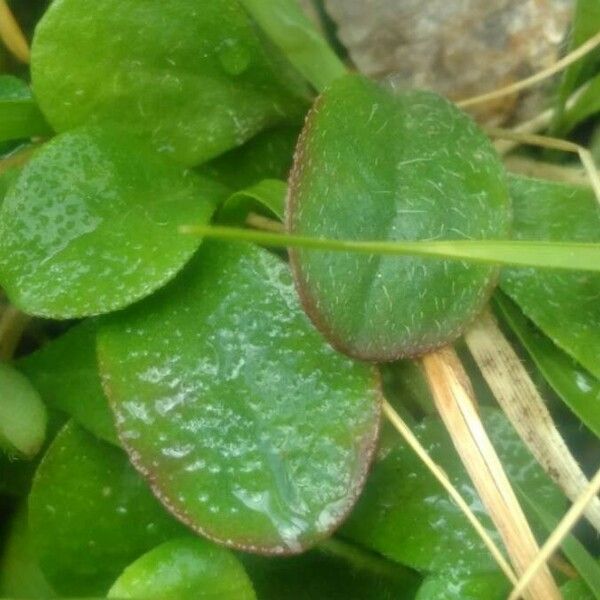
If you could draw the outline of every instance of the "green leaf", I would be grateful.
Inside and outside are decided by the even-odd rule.
[[[291,234],[323,238],[399,242],[426,240],[496,239],[507,235],[510,213],[502,165],[486,135],[450,102],[430,92],[414,91],[398,94],[356,75],[337,80],[318,100],[307,119],[296,154],[288,198],[287,221]],[[496,268],[442,260],[424,260],[415,256],[394,257],[294,250],[291,259],[298,289],[305,309],[319,328],[338,349],[364,359],[385,361],[430,350],[455,339],[486,302],[495,280]]]
[[[256,600],[252,585],[239,561],[232,553],[205,540],[198,538],[187,537],[166,542],[142,556],[125,569],[109,591],[108,598],[125,599],[196,600],[211,599],[234,600]]]
[[[536,328],[507,297],[498,293],[494,298],[494,303],[512,330],[517,336],[546,380],[557,394],[584,424],[600,438],[600,381],[584,369],[568,355],[563,352]]]
[[[577,125],[596,113],[600,111],[600,75],[591,79],[581,94],[577,98],[576,102],[571,107],[566,109],[564,114],[559,132],[566,133],[570,131]]]
[[[375,464],[363,494],[350,518],[341,530],[342,535],[391,559],[421,571],[446,573],[452,577],[496,571],[495,562],[463,514],[410,448],[398,439],[396,445],[383,448]],[[511,477],[529,491],[536,494],[540,501],[561,512],[565,505],[564,497],[550,481],[524,446],[505,417],[498,410],[482,409],[484,423],[507,471]],[[438,418],[427,417],[413,430],[432,458],[443,468],[497,543],[501,543],[453,446],[443,424]]]
[[[27,520],[27,512],[26,505],[21,505],[11,519],[0,560],[0,597],[7,598],[42,600],[56,597],[55,593],[43,575],[31,546],[30,537]]]
[[[96,322],[89,320],[75,326],[61,336],[51,341],[40,349],[18,361],[17,366],[30,380],[41,394],[47,405],[65,412],[78,423],[105,441],[119,445],[111,411],[101,385],[96,356]]]
[[[600,338],[597,334],[600,327],[600,275],[595,273],[525,269],[504,269],[500,284],[502,289],[518,304],[525,314],[558,346],[568,353],[599,379],[600,377]],[[555,241],[600,242],[600,210],[593,193],[589,188],[512,176],[509,180],[514,212],[514,235],[516,239]],[[600,265],[597,258],[593,265]]]
[[[29,314],[55,318],[72,318],[112,311],[123,307],[153,292],[174,276],[197,249],[200,240],[187,239],[177,233],[177,226],[194,218],[207,223],[222,192],[221,186],[209,180],[200,178],[113,131],[96,128],[84,128],[57,137],[41,148],[24,167],[6,195],[0,214],[0,281],[12,302]]]
[[[46,409],[38,393],[26,377],[8,364],[0,363],[0,448],[10,455],[15,455],[28,458],[33,457],[38,452],[44,441],[46,433],[47,417]]]
[[[133,469],[122,451],[96,439],[71,421],[61,431],[52,443],[38,469],[29,498],[29,521],[32,541],[44,573],[56,590],[67,595],[103,595],[126,566],[145,552],[166,540],[183,533],[183,528],[169,516],[152,495],[146,484]]]
[[[243,223],[249,212],[253,212],[281,220],[283,219],[285,196],[287,192],[287,184],[281,180],[265,179],[254,185],[233,194],[224,202],[219,211],[218,216],[219,220],[226,222]]]
[[[260,133],[242,146],[229,151],[199,168],[199,172],[208,176],[224,185],[231,190],[236,191],[251,187],[264,179],[277,179],[286,180],[292,165],[294,148],[299,134],[299,127],[281,126]]]
[[[326,86],[347,73],[347,69],[301,8],[296,0],[271,0],[267,3],[262,0],[240,0],[243,5],[271,39],[283,52],[290,61],[306,78],[317,90],[322,91]]]
[[[426,578],[417,595],[415,600],[505,600],[510,592],[510,586],[505,576],[499,573],[487,573],[471,575],[464,575],[453,572],[443,572],[431,575]]]
[[[299,556],[274,558],[245,554],[240,556],[254,584],[258,597],[262,600],[348,600],[363,600],[371,598],[378,600],[408,600],[413,598],[419,579],[414,573],[373,553],[336,538],[332,538],[320,544],[314,549]]]
[[[31,93],[29,86],[23,81],[12,75],[0,75],[0,142],[47,135],[52,132],[40,111]]]
[[[561,586],[560,590],[562,595],[562,600],[594,600],[594,597],[589,588],[582,579],[569,580],[568,582]]]
[[[266,251],[252,246],[206,244],[177,281],[151,298],[112,317],[100,331],[98,348],[101,372],[117,421],[120,438],[135,465],[153,484],[155,492],[180,519],[205,536],[237,548],[268,553],[297,552],[331,533],[353,505],[362,487],[378,433],[380,391],[374,368],[352,361],[333,351],[313,328],[299,306],[287,265]]]
[[[266,42],[237,0],[212,0],[195,7],[186,0],[170,0],[166,10],[164,0],[103,0],[64,0],[53,3],[37,26],[32,49],[32,77],[35,94],[45,115],[58,132],[88,123],[108,123],[150,140],[154,147],[187,165],[196,165],[241,144],[263,129],[289,119],[298,120],[305,110],[307,94],[304,84],[276,49]]]

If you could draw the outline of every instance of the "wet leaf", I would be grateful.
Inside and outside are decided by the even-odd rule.
[[[256,27],[237,0],[214,0],[194,8],[185,0],[170,0],[167,11],[163,0],[106,0],[100,3],[93,0],[64,0],[53,3],[37,26],[32,49],[32,76],[34,90],[44,114],[57,131],[64,131],[86,123],[109,123],[150,140],[154,147],[187,165],[196,165],[244,142],[263,129],[290,118],[299,119],[305,110],[306,92],[304,84],[280,54],[258,34]]]
[[[47,413],[39,394],[27,378],[10,365],[0,362],[0,448],[8,454],[27,458],[31,458],[38,452],[44,441],[46,433]]]
[[[166,542],[140,557],[125,570],[109,590],[108,598],[124,599],[197,600],[210,599],[235,600],[256,600],[252,584],[239,561],[231,552],[200,538],[186,537]]]
[[[237,223],[244,223],[248,213],[252,212],[276,219],[283,220],[285,196],[287,192],[287,184],[281,180],[265,179],[254,185],[233,194],[225,201],[219,211],[218,217],[221,221]]]
[[[584,424],[600,438],[600,381],[582,367],[568,355],[563,352],[535,327],[505,295],[495,294],[494,303],[512,330],[517,336],[546,380],[557,394]]]
[[[288,199],[287,216],[290,233],[336,239],[392,241],[442,239],[495,239],[506,235],[509,218],[509,203],[504,184],[503,168],[488,139],[469,118],[444,99],[428,92],[413,91],[398,95],[363,78],[350,75],[338,81],[320,97],[309,116],[297,150]],[[456,338],[484,304],[495,281],[495,267],[407,256],[401,257],[293,250],[290,255],[303,305],[315,323],[338,349],[357,357],[382,361],[425,352]]]
[[[165,161],[153,152],[112,131],[85,128],[59,136],[41,148],[24,167],[6,195],[0,214],[0,280],[12,302],[27,313],[54,318],[71,318],[117,310],[149,294],[174,276],[197,249],[199,241],[181,236],[176,229],[179,224],[197,220],[207,222],[222,191],[221,186]]]
[[[242,549],[272,553],[297,552],[329,534],[351,508],[363,484],[378,432],[380,392],[374,369],[335,353],[319,336],[301,310],[285,263],[266,251],[249,245],[207,244],[174,283],[150,299],[112,317],[99,333],[99,357],[104,383],[116,417],[120,438],[135,465],[148,478],[157,494],[173,513],[204,536]]]
[[[511,590],[509,583],[504,575],[500,573],[487,573],[471,575],[463,575],[452,572],[443,572],[431,575],[426,578],[417,595],[415,600],[505,600]]]
[[[600,338],[597,334],[600,323],[600,276],[594,273],[545,270],[530,268],[515,268],[502,270],[501,287],[520,307],[523,311],[555,344],[568,353],[599,379],[600,376]],[[511,176],[509,180],[514,209],[514,238],[524,240],[600,242],[600,210],[591,189],[515,176]]]
[[[118,444],[112,413],[101,385],[96,356],[96,323],[89,320],[75,326],[61,336],[51,341],[40,349],[17,362],[18,367],[30,380],[41,394],[47,405],[65,412],[78,423],[102,439],[114,444]]]
[[[84,596],[103,595],[126,566],[145,552],[166,540],[183,533],[182,527],[174,521],[152,495],[146,484],[132,468],[123,452],[95,438],[70,421],[52,443],[38,469],[29,498],[29,520],[32,542],[45,575],[56,590],[66,595]]]
[[[0,75],[0,141],[13,140],[50,134],[51,130],[39,110],[28,85],[19,78],[9,75]]]
[[[443,572],[453,577],[496,571],[495,562],[465,517],[439,484],[410,449],[399,441],[395,446],[388,445],[378,457],[359,503],[340,533],[356,542],[418,571]],[[511,425],[498,410],[482,409],[484,423],[510,477],[536,496],[540,501],[560,512],[564,510],[565,502],[561,493],[549,480],[518,438]],[[438,418],[427,417],[413,430],[435,461],[443,468],[498,544],[499,539],[454,449],[444,426]]]

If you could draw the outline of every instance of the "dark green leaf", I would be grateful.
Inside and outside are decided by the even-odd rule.
[[[29,500],[29,521],[32,541],[45,575],[57,591],[65,594],[89,596],[103,594],[127,565],[145,552],[166,540],[183,533],[182,527],[169,516],[152,495],[145,483],[133,469],[122,451],[98,440],[70,421],[58,435],[48,450],[36,474]]]
[[[568,353],[596,376],[600,378],[600,338],[597,334],[600,327],[600,275],[595,273],[542,270],[531,268],[515,268],[502,271],[501,287],[521,308],[525,314],[557,345]],[[514,237],[518,240],[532,240],[594,242],[600,242],[600,209],[591,189],[515,176],[511,176],[509,181],[514,208]]]
[[[563,352],[536,328],[506,296],[500,294],[496,294],[494,301],[505,320],[523,345],[546,380],[558,395],[565,403],[590,430],[600,437],[600,381],[583,368],[568,355]]]
[[[58,318],[69,318],[111,311],[127,305],[149,294],[173,277],[197,249],[200,242],[178,234],[177,225],[196,219],[207,223],[222,192],[221,186],[165,161],[153,152],[112,131],[84,128],[57,137],[41,148],[24,167],[6,195],[0,213],[0,280],[13,303],[30,314]]]
[[[491,239],[507,235],[510,213],[502,166],[489,140],[464,113],[447,101],[429,92],[413,91],[399,95],[355,75],[339,79],[318,100],[308,118],[298,148],[290,182],[287,217],[290,233],[321,238],[385,241]],[[424,352],[455,339],[484,304],[495,282],[496,269],[491,266],[407,256],[401,257],[293,250],[291,254],[297,285],[305,308],[313,320],[336,347],[354,356],[381,361]]]
[[[0,142],[50,134],[51,130],[40,112],[28,86],[24,81],[9,75],[0,75]]]
[[[565,110],[561,126],[561,131],[567,132],[572,130],[575,126],[596,113],[600,111],[600,75],[591,79],[583,92],[577,98],[576,102],[569,108]]]
[[[101,385],[96,356],[96,324],[92,321],[85,321],[18,362],[17,366],[31,381],[49,406],[65,412],[81,425],[99,437],[114,444],[118,444],[113,418]]]
[[[198,538],[186,537],[166,542],[140,557],[121,574],[108,593],[108,598],[152,600],[256,600],[252,585],[239,561],[232,553],[205,540]]]
[[[176,282],[150,299],[112,317],[99,333],[99,357],[106,390],[116,415],[120,438],[136,465],[152,483],[156,493],[179,518],[204,535],[231,546],[270,553],[297,552],[329,534],[352,507],[364,481],[378,432],[380,391],[374,369],[337,354],[321,338],[300,309],[287,265],[266,251],[249,245],[206,244]]]
[[[63,0],[52,4],[37,27],[32,49],[32,75],[34,90],[44,114],[58,132],[88,123],[110,123],[150,140],[159,151],[170,154],[185,165],[196,165],[244,142],[263,129],[288,118],[299,119],[305,110],[306,94],[304,84],[279,53],[258,34],[257,29],[237,0],[213,0],[194,7],[186,0],[170,0],[167,9],[163,0]]]
[[[0,362],[0,449],[4,450],[10,456],[15,455],[28,458],[34,457],[43,444],[46,435],[47,413],[39,394],[27,378],[11,366]]]
[[[233,194],[223,203],[218,215],[219,220],[227,222],[240,223],[244,222],[249,212],[253,212],[277,219],[283,220],[285,197],[287,190],[287,184],[279,180],[266,179],[250,187]]]

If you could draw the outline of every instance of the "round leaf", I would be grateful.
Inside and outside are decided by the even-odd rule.
[[[348,76],[335,82],[317,101],[308,118],[297,149],[288,198],[287,219],[290,233],[336,239],[367,240],[432,240],[491,239],[505,237],[510,219],[509,203],[504,183],[503,167],[488,139],[465,114],[447,101],[429,92],[411,91],[399,95],[361,77]],[[422,353],[447,343],[458,336],[486,302],[496,278],[496,268],[459,261],[304,250],[290,251],[297,286],[307,313],[335,347],[351,355],[370,360],[388,360]]]
[[[214,202],[221,192],[220,186],[164,161],[161,157],[113,131],[85,128],[59,136],[40,149],[20,173],[6,195],[0,213],[0,280],[13,303],[28,313],[53,318],[73,318],[119,309],[153,292],[176,274],[199,246],[199,240],[178,234],[177,225],[191,222],[207,222],[214,208]]]
[[[256,26],[236,0],[213,0],[196,5],[184,0],[170,0],[167,7],[163,0],[58,0],[53,3],[37,26],[32,49],[32,77],[35,94],[46,117],[58,132],[88,123],[111,123],[150,140],[155,148],[188,165],[198,164],[246,141],[262,129],[290,117],[297,119],[302,115],[306,103],[304,85],[276,49],[259,36]]]
[[[380,392],[374,369],[337,354],[319,336],[300,309],[286,264],[268,252],[249,245],[207,244],[176,281],[152,298],[112,317],[99,333],[99,358],[104,384],[116,416],[120,438],[138,469],[144,473],[165,505],[187,524],[208,537],[234,547],[267,553],[295,553],[328,535],[352,507],[366,476],[378,432]]]
[[[15,454],[27,457],[32,457],[38,452],[44,441],[46,432],[47,416],[46,409],[38,393],[24,376],[12,367],[4,363],[0,363],[0,447],[10,454]]]
[[[162,544],[138,559],[121,574],[108,593],[108,598],[124,599],[197,600],[218,598],[224,600],[255,600],[255,595],[250,581],[238,559],[230,552],[200,538],[182,538]]]
[[[181,526],[168,514],[152,495],[146,484],[129,464],[123,452],[95,438],[70,421],[57,436],[49,448],[37,471],[29,498],[29,519],[31,539],[46,577],[57,590],[65,595],[84,596],[103,595],[124,568],[143,553],[168,539],[183,534]]]

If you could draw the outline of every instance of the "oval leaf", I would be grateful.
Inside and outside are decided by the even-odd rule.
[[[46,432],[47,416],[46,409],[38,393],[33,387],[27,378],[12,367],[0,362],[0,447],[8,453],[30,458],[36,454],[44,442]]]
[[[170,0],[167,11],[163,0],[61,0],[53,3],[37,26],[32,49],[32,75],[34,91],[44,113],[57,132],[87,123],[110,123],[150,140],[155,147],[187,165],[198,164],[246,141],[262,129],[287,117],[300,118],[305,108],[305,86],[276,50],[259,36],[254,25],[237,0],[213,0],[194,7],[186,0]]]
[[[554,343],[573,357],[596,377],[600,379],[600,300],[600,275],[593,273],[527,268],[503,269],[500,286],[518,304],[523,311]],[[589,188],[512,176],[509,181],[514,209],[514,235],[515,239],[530,240],[590,242],[600,242],[600,212],[593,191]]]
[[[222,186],[195,176],[178,166],[165,162],[161,157],[113,131],[86,128],[59,136],[40,149],[20,173],[6,195],[0,214],[0,280],[13,303],[30,314],[55,318],[73,318],[119,309],[149,294],[174,276],[195,251],[200,242],[178,235],[177,226],[192,219],[208,222]]]
[[[493,239],[505,236],[509,220],[509,205],[504,183],[503,168],[488,139],[468,117],[443,98],[427,92],[413,91],[398,95],[361,77],[349,76],[337,81],[318,99],[307,120],[297,151],[288,194],[287,220],[290,233],[324,238],[392,241],[438,239]],[[297,250],[290,251],[297,285],[308,315],[338,349],[360,358],[382,361],[426,352],[457,337],[483,306],[495,282],[496,267],[408,256],[395,257]]]
[[[181,535],[183,531],[179,523],[172,519],[152,495],[146,484],[129,464],[125,455],[119,450],[96,439],[71,421],[59,433],[49,448],[37,471],[29,498],[29,520],[32,542],[45,575],[57,590],[66,595],[83,596],[104,595],[109,587],[124,568],[143,553],[172,537]]]
[[[188,537],[166,542],[139,558],[123,572],[108,592],[108,598],[124,599],[197,600],[207,599],[238,600],[256,600],[252,585],[239,560],[230,552],[203,539]]]
[[[299,306],[286,264],[266,251],[247,245],[207,244],[175,283],[146,301],[113,317],[99,333],[99,359],[106,389],[116,415],[120,438],[138,469],[144,473],[165,505],[187,524],[208,537],[231,546],[266,553],[295,553],[329,534],[352,507],[366,476],[378,432],[380,391],[374,368],[354,362],[334,352],[311,326]]]

